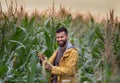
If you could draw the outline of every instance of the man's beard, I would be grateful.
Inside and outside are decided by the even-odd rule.
[[[67,40],[62,40],[63,43],[62,44],[58,42],[58,44],[60,47],[64,47],[66,44]]]

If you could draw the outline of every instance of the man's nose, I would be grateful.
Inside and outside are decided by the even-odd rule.
[[[61,41],[62,39],[63,38],[58,38],[58,41]]]

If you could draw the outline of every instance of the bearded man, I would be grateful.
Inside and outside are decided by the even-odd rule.
[[[54,52],[50,58],[49,57],[49,62],[54,66],[48,65],[50,64],[45,64],[45,69],[49,71],[50,72],[51,72],[50,78],[48,83],[76,83],[76,74],[77,70],[78,54],[77,50],[68,40],[68,32],[66,28],[64,27],[60,27],[60,28],[56,30],[56,40],[59,46]],[[46,58],[42,55],[39,55],[39,58],[42,63],[45,59]]]

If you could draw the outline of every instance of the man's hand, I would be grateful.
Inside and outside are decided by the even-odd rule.
[[[42,60],[42,63],[45,59],[44,55],[42,53],[38,53],[38,56],[41,62]]]
[[[53,70],[52,69],[52,66],[50,64],[46,63],[45,65],[45,69],[49,71]]]

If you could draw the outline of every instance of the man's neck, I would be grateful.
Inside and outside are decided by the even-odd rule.
[[[66,44],[62,47],[59,48],[62,50],[66,49],[67,45],[67,41]]]

